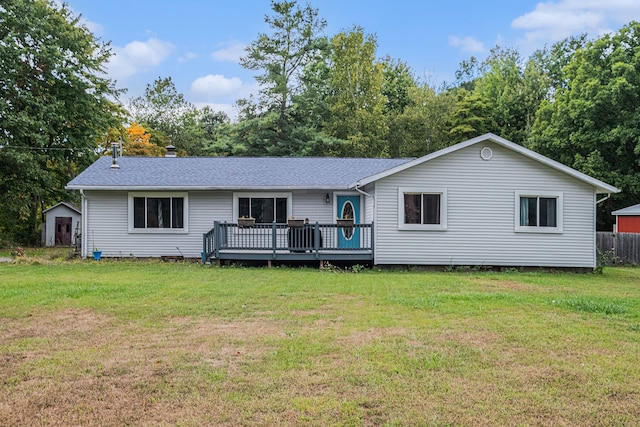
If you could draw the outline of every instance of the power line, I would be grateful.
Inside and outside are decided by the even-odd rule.
[[[15,146],[11,145],[7,146],[0,145],[0,150],[5,149],[13,149],[36,150],[40,150],[44,151],[53,150],[76,151],[87,150],[96,151],[100,147],[80,147],[82,148],[74,147],[37,147],[19,146]]]

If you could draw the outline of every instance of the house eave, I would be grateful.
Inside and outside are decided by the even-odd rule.
[[[619,189],[542,155],[519,145],[491,133],[488,133],[437,151],[366,178],[360,180],[351,184],[351,188],[360,187],[397,173],[415,166],[482,142],[492,142],[502,146],[564,173],[593,186],[598,194],[619,193]]]
[[[349,190],[353,187],[345,186],[253,186],[112,186],[91,186],[69,185],[64,188],[70,190],[97,191],[260,191],[264,192],[285,191],[344,191]]]

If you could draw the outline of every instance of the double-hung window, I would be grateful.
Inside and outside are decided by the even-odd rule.
[[[271,194],[239,194],[234,195],[234,210],[237,210],[237,218],[255,218],[256,224],[286,223],[289,216],[291,195],[285,193]]]
[[[187,232],[188,204],[188,197],[186,193],[129,193],[129,232],[156,232],[160,233]]]
[[[551,233],[562,232],[562,193],[551,193],[537,194],[533,193],[516,192],[516,231],[527,232],[547,232]]]
[[[411,230],[442,230],[446,229],[446,190],[436,190],[438,191],[404,188],[400,188],[398,201],[400,209],[399,216],[399,228]]]

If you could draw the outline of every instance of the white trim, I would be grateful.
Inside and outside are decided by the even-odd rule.
[[[491,142],[516,152],[566,174],[595,187],[598,193],[617,193],[621,191],[617,188],[589,176],[540,154],[525,148],[519,145],[491,133],[488,133],[477,137],[437,151],[374,175],[362,179],[357,182],[352,184],[351,187],[362,186],[405,170],[428,161],[479,143],[487,142]]]
[[[233,192],[233,198],[232,217],[234,222],[238,218],[239,212],[239,205],[238,198],[287,198],[287,210],[286,219],[292,216],[293,209],[292,202],[292,192]]]
[[[363,202],[362,194],[356,191],[333,191],[333,200],[332,213],[333,219],[332,223],[335,224],[337,223],[338,207],[338,196],[359,196],[359,217],[355,223],[359,224],[363,223],[364,212],[365,208]]]
[[[515,205],[514,226],[514,231],[518,233],[532,233],[555,234],[559,234],[563,232],[563,192],[534,191],[526,190],[528,191],[515,191],[515,196],[514,201]],[[557,227],[530,226],[520,226],[520,197],[553,198],[557,198],[556,209],[556,215]]]
[[[487,161],[491,160],[493,156],[493,152],[491,148],[487,146],[484,146],[480,151],[480,155],[481,159]]]
[[[612,212],[611,215],[618,216],[635,216],[640,215],[640,204],[630,206]]]
[[[407,187],[398,187],[398,230],[419,231],[443,231],[447,230],[448,224],[447,220],[448,214],[448,198],[447,189],[439,188]],[[404,194],[436,194],[440,195],[440,224],[408,224],[404,223],[405,212],[404,211]]]
[[[128,233],[133,234],[187,234],[189,227],[189,203],[188,192],[128,192]],[[133,203],[134,197],[157,198],[183,198],[183,228],[134,228],[134,210]]]
[[[68,209],[72,210],[78,214],[79,214],[83,213],[79,209],[72,205],[66,202],[60,202],[55,205],[51,207],[44,210],[43,211],[44,215],[45,214],[54,209],[61,206],[67,207]]]

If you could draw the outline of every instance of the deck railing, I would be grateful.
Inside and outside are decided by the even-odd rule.
[[[298,227],[275,223],[269,224],[257,224],[247,227],[242,227],[235,223],[221,222],[215,221],[213,229],[203,235],[203,262],[213,259],[225,258],[230,259],[274,259],[283,258],[298,259],[331,258],[330,254],[337,258],[355,253],[369,255],[373,254],[373,224],[354,224],[347,226],[343,226],[335,224],[308,224]]]

